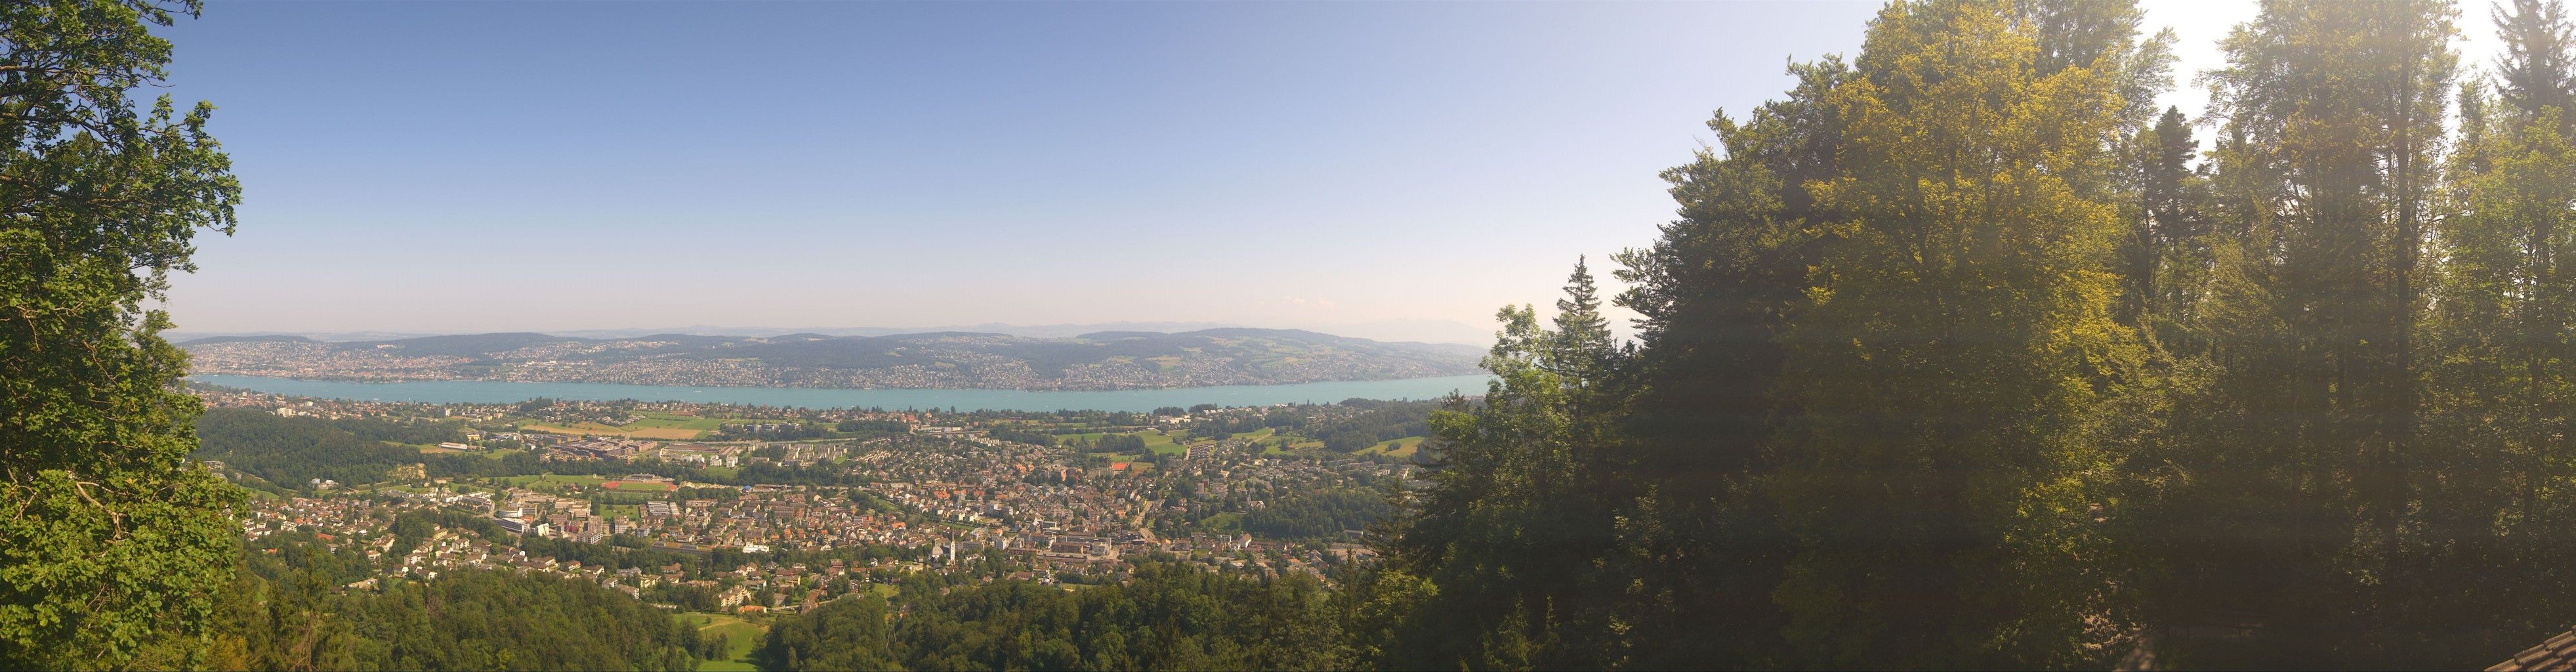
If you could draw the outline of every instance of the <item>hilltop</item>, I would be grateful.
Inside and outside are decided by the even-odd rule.
[[[1464,345],[1374,341],[1301,330],[1218,328],[1183,332],[1105,331],[1053,338],[962,331],[839,337],[815,333],[757,336],[658,334],[620,338],[593,338],[525,332],[430,336],[384,340],[328,342],[297,338],[212,337],[185,342],[198,372],[341,380],[463,380],[833,388],[1116,389],[1371,380],[1474,374],[1482,349]]]

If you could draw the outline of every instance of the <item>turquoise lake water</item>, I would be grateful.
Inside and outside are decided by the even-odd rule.
[[[1062,409],[1144,412],[1160,407],[1210,403],[1229,406],[1248,406],[1284,403],[1330,403],[1352,398],[1381,399],[1432,399],[1452,393],[1483,394],[1490,377],[1477,375],[1373,381],[1101,391],[1043,391],[939,389],[836,389],[663,386],[554,382],[453,381],[356,382],[231,375],[197,375],[188,379],[216,385],[298,396],[360,400],[441,403],[511,403],[539,397],[573,400],[619,400],[704,402],[815,408],[872,407],[891,409],[955,407],[960,410],[1048,411]]]

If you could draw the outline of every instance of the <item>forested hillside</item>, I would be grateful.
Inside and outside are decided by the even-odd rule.
[[[403,425],[367,419],[336,420],[284,417],[249,409],[211,409],[195,422],[200,445],[193,458],[225,462],[228,468],[251,474],[283,488],[306,488],[313,479],[333,480],[352,485],[383,481],[394,467],[428,462],[418,448],[390,444],[386,441],[421,444],[457,440],[461,431],[456,425]]]
[[[764,668],[779,670],[912,669],[1045,669],[1068,670],[1190,669],[1342,669],[1354,662],[1338,638],[1340,616],[1320,584],[1303,576],[1271,581],[1146,565],[1128,583],[1074,591],[1016,582],[957,587],[936,595],[909,595],[904,617],[889,620],[885,603],[872,599],[845,599],[775,625],[757,653]]]
[[[459,571],[427,581],[403,581],[379,591],[340,591],[341,582],[369,574],[362,558],[346,557],[308,538],[284,535],[254,550],[276,549],[278,553],[252,553],[239,576],[218,599],[207,666],[216,669],[321,670],[388,669],[445,670],[537,669],[541,670],[692,669],[698,629],[680,625],[670,613],[617,592],[578,580],[494,571]],[[353,564],[355,571],[334,571]]]

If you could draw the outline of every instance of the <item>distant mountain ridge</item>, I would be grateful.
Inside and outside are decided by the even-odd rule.
[[[522,332],[426,336],[381,340],[325,342],[294,336],[216,336],[185,341],[199,372],[348,380],[498,380],[686,385],[878,388],[1108,389],[1371,380],[1473,374],[1482,349],[1467,345],[1372,341],[1303,330],[1224,327],[1174,333],[1150,331],[1096,331],[1058,339],[967,331],[838,336],[804,332],[765,337],[664,333],[614,339]]]

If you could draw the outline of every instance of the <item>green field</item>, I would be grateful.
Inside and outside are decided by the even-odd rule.
[[[672,428],[711,431],[718,430],[725,421],[721,419],[653,413],[645,413],[639,415],[635,421],[624,426],[631,429]]]
[[[718,430],[726,420],[657,413],[640,413],[626,425],[610,425],[593,422],[584,422],[560,425],[531,420],[513,420],[514,425],[524,430],[564,434],[625,436],[630,438],[666,440],[687,440],[699,438],[705,433]]]
[[[699,628],[702,637],[722,635],[727,638],[726,660],[702,662],[697,669],[715,671],[740,670],[746,671],[758,669],[747,660],[765,635],[766,628],[730,615],[691,612],[680,615],[685,623]]]
[[[490,479],[503,484],[524,487],[540,481],[562,484],[587,486],[597,486],[607,480],[597,476],[565,475],[546,474],[503,477]]]
[[[705,467],[700,470],[710,477],[728,479],[735,477],[739,473],[739,469],[731,467]]]
[[[664,483],[644,482],[620,482],[611,488],[618,491],[643,492],[669,492],[677,489],[676,485]]]
[[[1381,454],[1399,457],[1408,457],[1414,454],[1425,437],[1407,437],[1402,439],[1381,443],[1356,451],[1355,454]]]

